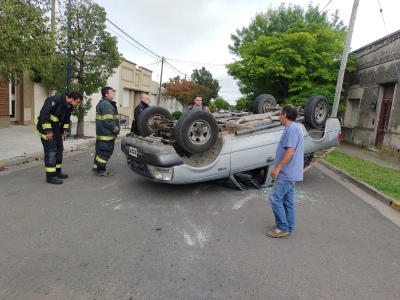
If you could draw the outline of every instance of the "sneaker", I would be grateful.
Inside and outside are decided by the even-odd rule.
[[[112,172],[103,172],[101,173],[97,173],[98,176],[110,177],[114,175],[113,174]]]
[[[273,230],[275,230],[277,228],[276,224],[272,229]],[[289,231],[288,234],[289,235],[291,235],[293,233]]]
[[[290,234],[289,233],[289,232],[282,231],[278,232],[274,229],[272,230],[271,230],[267,232],[267,236],[274,238],[277,238],[282,237]]]

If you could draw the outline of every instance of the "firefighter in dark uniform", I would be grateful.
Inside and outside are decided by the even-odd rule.
[[[41,137],[41,141],[43,145],[46,176],[46,182],[54,184],[61,184],[62,182],[61,178],[67,178],[68,176],[61,171],[63,154],[63,137],[66,136],[69,130],[71,113],[73,108],[79,105],[82,100],[82,93],[75,91],[73,91],[65,95],[61,94],[52,96],[46,99],[40,112],[39,116],[35,121],[37,128],[35,132],[37,134]]]
[[[113,153],[115,144],[115,140],[120,132],[119,116],[117,106],[115,101],[113,101],[114,97],[114,89],[108,86],[101,89],[102,98],[96,106],[96,139],[95,156],[92,171],[96,173],[100,176],[111,176],[114,174],[107,171],[106,166]]]
[[[142,94],[141,98],[141,102],[137,105],[134,111],[134,118],[132,122],[131,131],[132,132],[136,135],[134,136],[139,136],[140,134],[138,128],[137,122],[139,118],[140,113],[150,105],[150,99],[148,95],[146,94]]]

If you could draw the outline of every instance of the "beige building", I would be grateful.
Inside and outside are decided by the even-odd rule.
[[[122,118],[127,119],[130,126],[133,116],[134,109],[140,102],[142,92],[150,96],[151,106],[161,106],[172,112],[183,109],[180,103],[175,100],[165,100],[162,96],[158,100],[159,88],[159,83],[152,80],[152,71],[142,67],[138,66],[134,63],[124,59],[113,75],[107,80],[107,85],[112,87],[116,90],[115,99],[120,114],[122,114]],[[12,124],[21,125],[28,125],[33,124],[35,119],[39,114],[44,100],[49,96],[54,95],[54,91],[51,91],[32,80],[26,71],[22,83],[17,86],[10,84],[3,80],[0,81],[0,127],[8,127]],[[95,108],[98,102],[102,98],[99,88],[99,92],[86,97],[92,98],[92,107],[85,118],[85,121],[95,121]],[[72,122],[76,124],[77,118],[72,116]]]

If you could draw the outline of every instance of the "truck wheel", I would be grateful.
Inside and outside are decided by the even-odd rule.
[[[272,95],[268,94],[260,94],[255,100],[253,104],[252,110],[254,114],[261,114],[267,112],[271,110],[271,108],[275,108],[277,103],[276,104],[276,100]]]
[[[140,113],[137,124],[140,135],[144,137],[153,134],[155,131],[155,121],[158,119],[162,119],[173,120],[173,118],[170,112],[166,109],[162,107],[152,106],[145,109]]]
[[[201,110],[189,110],[182,115],[177,122],[175,129],[175,136],[180,147],[187,152],[195,154],[204,153],[213,147],[218,138],[219,131],[217,122],[214,116],[209,112]]]
[[[328,100],[323,96],[314,96],[309,99],[306,104],[304,110],[304,115],[305,123],[309,126],[317,129],[323,127],[328,117],[329,105]]]

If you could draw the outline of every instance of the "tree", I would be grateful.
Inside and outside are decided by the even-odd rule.
[[[168,82],[162,84],[165,90],[163,96],[167,99],[176,99],[183,107],[185,111],[190,103],[191,105],[197,95],[201,95],[203,98],[212,93],[212,92],[208,87],[200,85],[192,81],[185,80],[180,78],[180,75],[174,78],[170,78]],[[202,104],[207,105],[207,103],[205,102]]]
[[[253,103],[251,100],[244,97],[242,97],[238,99],[236,103],[236,110],[240,111],[244,109],[251,111],[251,110]]]
[[[346,32],[346,28],[339,19],[337,10],[330,20],[326,12],[320,13],[318,6],[313,7],[310,3],[306,12],[299,6],[290,4],[287,8],[283,2],[276,10],[270,9],[265,13],[257,14],[248,28],[243,28],[230,36],[233,43],[229,48],[232,54],[236,55],[239,59],[233,63],[227,65],[228,73],[238,80],[239,89],[246,98],[254,100],[259,94],[268,93],[274,95],[279,104],[288,98],[304,104],[310,96],[318,92],[326,95],[335,89]],[[350,58],[348,66],[352,67],[353,63]]]
[[[221,97],[217,97],[214,102],[215,106],[219,109],[230,109],[230,104]]]
[[[56,51],[57,55],[52,56],[47,62],[46,68],[41,68],[38,75],[41,79],[42,84],[59,92],[65,92],[67,88],[66,84],[67,66],[67,54],[69,45],[71,52],[71,90],[78,90],[89,96],[96,92],[107,83],[107,79],[113,74],[122,61],[122,57],[117,48],[117,39],[105,30],[106,14],[105,9],[96,4],[90,0],[75,0],[69,8],[66,1],[64,1],[60,7],[59,17],[57,21],[56,46]],[[91,106],[91,99],[87,97],[73,113],[78,118],[77,131],[77,137],[84,137],[84,118]],[[70,46],[67,40],[68,24],[68,16],[72,25],[70,33],[71,41]]]
[[[211,95],[203,96],[203,101],[207,102],[208,103],[212,98],[216,99],[218,97],[218,93],[221,88],[219,84],[218,80],[214,79],[211,73],[203,67],[199,70],[197,69],[193,70],[193,72],[191,76],[191,81],[192,81],[202,86],[206,86],[207,87],[212,91],[210,94]]]
[[[24,71],[29,71],[36,67],[40,66],[45,58],[44,54],[52,49],[52,44],[48,27],[48,18],[45,16],[49,8],[49,0],[0,0],[0,77],[5,78],[8,82],[12,81],[16,84],[20,83]]]

